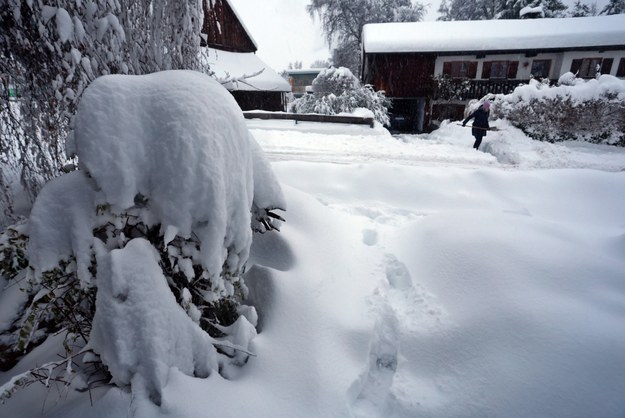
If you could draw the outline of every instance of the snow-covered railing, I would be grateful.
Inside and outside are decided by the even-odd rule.
[[[356,124],[369,125],[372,129],[374,126],[374,117],[369,117],[337,115],[309,114],[311,113],[302,114],[278,112],[244,111],[243,114],[246,119],[265,119],[294,120],[296,124],[298,121],[319,122],[340,123],[351,124]]]

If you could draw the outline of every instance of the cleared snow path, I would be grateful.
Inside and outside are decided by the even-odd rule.
[[[462,168],[495,167],[502,169],[523,169],[586,168],[608,171],[625,171],[625,152],[623,148],[572,141],[553,144],[530,140],[519,130],[501,121],[495,121],[492,125],[500,130],[488,133],[478,152],[472,148],[474,139],[471,135],[471,130],[460,126],[457,122],[443,123],[440,129],[431,134],[391,136],[386,130],[378,126],[374,129],[364,126],[302,122],[295,124],[291,121],[264,121],[252,119],[245,121],[271,161],[293,161],[324,162],[342,164],[376,162],[427,167],[438,166],[452,166]]]

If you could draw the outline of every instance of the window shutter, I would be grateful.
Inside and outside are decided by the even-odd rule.
[[[625,77],[625,58],[621,58],[619,63],[619,67],[618,67],[616,76],[619,77]]]
[[[574,73],[572,74],[577,74],[580,69],[582,65],[583,59],[573,59],[571,65],[570,72]]]
[[[488,79],[490,78],[491,68],[492,62],[484,62],[483,64],[482,75],[482,79]]]
[[[467,73],[467,77],[473,79],[475,79],[477,75],[477,62],[475,61],[470,61],[469,64]]]
[[[545,60],[545,73],[544,77],[547,78],[549,78],[551,67],[551,60]]]
[[[508,64],[508,69],[507,78],[510,79],[516,79],[518,66],[519,62],[517,61],[510,61]]]
[[[450,62],[444,62],[443,67],[443,75],[450,76],[451,78],[451,71],[452,63]]]
[[[601,67],[601,73],[604,74],[610,74],[612,65],[613,63],[613,58],[605,58],[607,59],[603,59]]]

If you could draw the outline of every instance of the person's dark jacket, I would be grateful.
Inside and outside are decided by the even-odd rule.
[[[489,112],[485,110],[481,106],[469,115],[463,122],[463,127],[470,119],[474,118],[472,133],[473,136],[485,136],[489,128],[490,128],[488,120],[489,118]]]

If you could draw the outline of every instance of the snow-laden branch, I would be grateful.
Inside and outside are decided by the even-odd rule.
[[[229,73],[225,71],[226,77],[216,77],[216,79],[220,84],[225,85],[232,83],[238,88],[238,84],[241,83],[260,91],[260,89],[246,81],[251,78],[255,77],[261,74],[265,71],[265,68],[260,69],[260,70],[250,74],[244,74],[240,76],[233,76]]]

